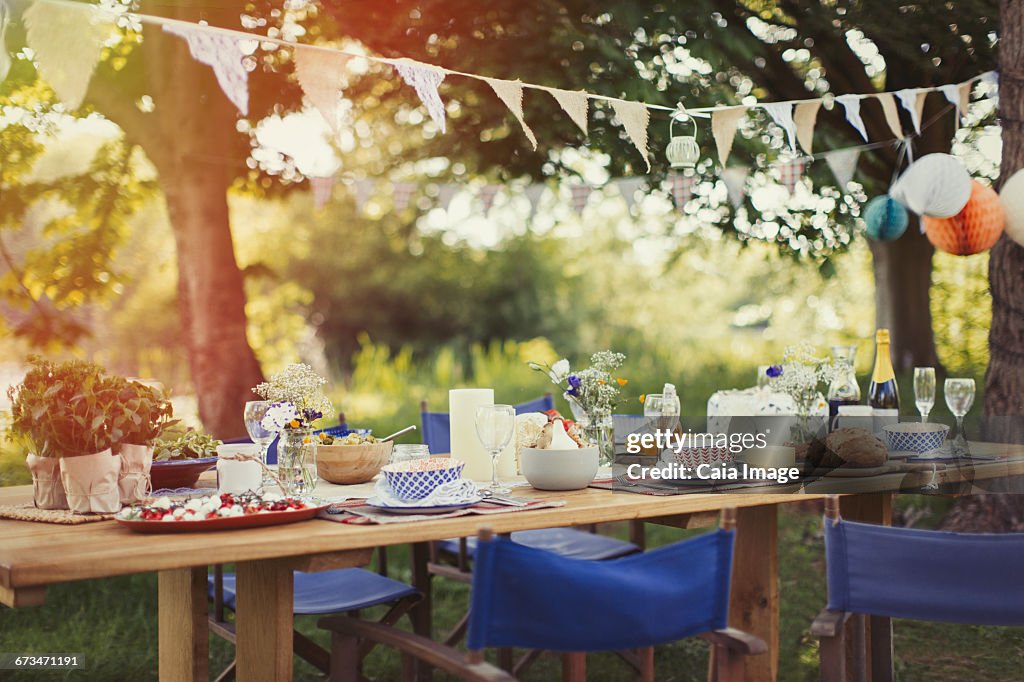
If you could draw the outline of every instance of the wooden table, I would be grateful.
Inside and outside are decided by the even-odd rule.
[[[357,526],[319,520],[261,529],[173,535],[138,535],[109,521],[73,526],[0,520],[0,603],[15,607],[42,604],[48,584],[153,571],[159,574],[159,670],[161,682],[208,679],[207,574],[209,564],[237,563],[237,676],[240,681],[292,678],[292,570],[317,571],[368,564],[374,547],[413,544],[417,578],[424,580],[425,542],[471,535],[485,524],[498,533],[541,528],[636,520],[688,528],[713,524],[723,506],[738,507],[738,525],[729,623],[766,639],[770,654],[748,659],[748,680],[774,680],[777,676],[779,593],[777,557],[777,505],[822,498],[814,494],[693,494],[654,496],[588,489],[562,493],[529,492],[539,498],[565,499],[565,507],[482,517],[473,516],[433,521],[374,526]],[[875,523],[889,523],[892,493],[906,483],[906,476],[896,476],[843,499],[843,517]],[[0,488],[0,505],[31,502],[31,486]],[[976,478],[1024,472],[1024,463],[976,466]],[[413,616],[420,633],[429,624],[430,606],[428,599]]]

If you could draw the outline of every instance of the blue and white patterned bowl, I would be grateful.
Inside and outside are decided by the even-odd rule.
[[[930,452],[938,449],[943,445],[949,430],[949,426],[936,423],[929,423],[907,422],[908,423],[891,424],[884,427],[885,434],[889,450],[895,452],[906,452],[921,453]]]
[[[397,497],[407,500],[415,500],[427,497],[439,486],[460,479],[465,465],[464,461],[448,458],[430,457],[422,459],[386,465],[382,470],[389,486]]]

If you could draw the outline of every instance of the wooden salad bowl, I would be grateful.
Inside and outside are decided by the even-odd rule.
[[[352,445],[317,445],[317,471],[319,476],[330,483],[348,485],[369,482],[390,459],[393,441]]]

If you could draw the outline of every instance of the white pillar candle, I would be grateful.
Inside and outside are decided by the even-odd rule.
[[[477,435],[475,423],[477,407],[494,404],[494,389],[454,389],[449,391],[450,443],[452,457],[467,462],[462,474],[466,478],[478,481],[489,481],[491,477],[491,459],[489,454],[483,447]]]

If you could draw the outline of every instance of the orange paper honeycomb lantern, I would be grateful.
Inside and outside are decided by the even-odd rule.
[[[1006,217],[1003,205],[995,191],[975,180],[972,184],[971,195],[965,207],[957,214],[948,218],[937,218],[929,216],[922,216],[924,228],[928,239],[936,248],[955,255],[965,256],[979,253],[992,247],[1003,231],[1006,223]]]

